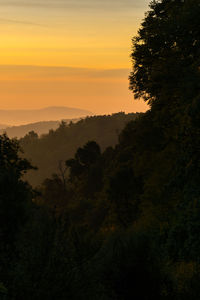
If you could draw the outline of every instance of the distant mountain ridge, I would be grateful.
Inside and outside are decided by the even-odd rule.
[[[61,120],[56,120],[58,121],[47,121],[32,123],[23,125],[15,126],[10,126],[2,125],[2,127],[0,123],[0,134],[6,133],[10,138],[14,138],[14,137],[18,138],[22,138],[23,137],[31,131],[33,131],[39,135],[37,136],[43,135],[41,134],[46,134],[50,131],[48,130],[56,130],[59,126],[61,122]],[[75,118],[73,119],[64,119],[63,121],[67,123],[65,124],[69,124],[71,122],[69,121],[76,122],[80,120],[80,118]]]
[[[68,119],[84,117],[93,115],[93,113],[89,111],[81,109],[69,107],[65,107],[55,106],[53,107],[48,107],[40,109],[26,110],[0,110],[0,121],[1,123],[5,123],[13,125],[24,125],[30,123],[34,123],[44,121],[55,121],[63,119]]]
[[[9,126],[5,124],[0,124],[0,130],[7,127]]]

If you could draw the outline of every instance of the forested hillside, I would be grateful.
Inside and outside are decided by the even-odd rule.
[[[3,237],[0,249],[0,295],[6,300],[30,299],[61,300],[130,300],[134,299],[157,300],[199,300],[200,296],[200,123],[200,72],[199,68],[200,54],[200,8],[198,0],[172,1],[164,0],[152,2],[137,37],[133,39],[133,71],[130,76],[130,85],[136,97],[143,96],[150,104],[150,110],[129,122],[119,135],[119,142],[113,147],[107,147],[105,142],[101,146],[90,138],[83,146],[82,141],[71,158],[67,158],[59,172],[46,180],[35,190],[22,180],[25,173],[33,168],[27,160],[20,157],[18,143],[4,136],[0,136],[0,236]],[[74,126],[73,135],[77,136],[80,131],[75,131],[79,123],[66,127],[63,123],[58,130],[52,133],[59,141],[63,140],[62,129],[67,140],[66,132]],[[33,141],[39,139],[32,133],[22,141],[32,144],[27,139]],[[99,117],[81,121],[89,132],[87,125],[92,120],[98,121]],[[43,156],[49,156],[46,147]]]
[[[54,130],[57,129],[59,126],[61,121],[44,121],[42,122],[30,123],[25,125],[13,126],[0,125],[0,134],[6,133],[10,138],[21,138],[23,137],[31,131],[33,131],[39,135],[37,136],[39,136],[43,134],[47,134],[51,128],[52,129]],[[66,120],[62,120],[67,124],[72,121],[75,122],[79,120],[80,119],[64,119]]]
[[[59,172],[60,167],[60,163],[73,156],[78,147],[84,145],[87,141],[94,140],[98,142],[103,149],[109,146],[114,146],[117,142],[119,133],[129,121],[136,118],[138,114],[131,114],[120,113],[112,115],[88,117],[77,122],[72,122],[68,124],[64,122],[61,123],[58,129],[54,130],[50,130],[48,134],[43,135],[40,137],[32,131],[20,140],[20,144],[23,149],[25,157],[30,160],[32,164],[38,168],[38,170],[30,172],[26,177],[34,186],[40,184],[45,178],[49,177],[54,173]]]

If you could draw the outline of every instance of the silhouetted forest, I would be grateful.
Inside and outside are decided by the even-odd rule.
[[[118,136],[121,131],[128,122],[136,118],[139,114],[133,114],[117,113],[117,114],[101,116],[88,117],[77,122],[61,122],[59,128],[54,130],[50,130],[48,134],[45,134],[39,137],[36,133],[32,131],[27,134],[24,138],[20,139],[20,144],[24,151],[24,155],[32,164],[38,168],[37,172],[33,171],[28,173],[26,177],[31,184],[35,186],[41,184],[44,179],[51,176],[54,173],[60,172],[61,165],[68,159],[74,155],[78,147],[83,146],[88,141],[94,140],[97,141],[103,150],[107,147],[116,145],[118,140]]]
[[[7,134],[9,138],[18,138],[18,139],[22,138],[27,134],[32,131],[33,131],[39,135],[37,136],[41,136],[42,134],[46,134],[52,129],[54,130],[58,128],[61,122],[62,121],[44,121],[42,122],[30,123],[23,125],[15,126],[11,126],[1,125],[0,123],[0,134],[6,133]],[[80,120],[80,118],[76,118],[78,119],[64,119],[63,121],[67,124],[71,122],[76,122]]]
[[[33,190],[29,184],[23,181],[23,174],[33,168],[30,163],[19,155],[19,145],[17,141],[8,139],[6,135],[0,136],[0,290],[1,298],[6,300],[15,299],[59,299],[124,300],[128,299],[163,300],[197,300],[200,296],[200,123],[200,73],[199,69],[200,47],[200,10],[199,1],[195,0],[177,1],[163,0],[153,1],[137,35],[133,40],[133,71],[130,76],[130,86],[136,97],[143,96],[150,104],[150,110],[127,124],[120,134],[117,145],[105,148],[105,143],[102,148],[96,141],[88,140],[84,145],[80,144],[71,158],[67,158],[57,173],[45,180],[39,188]],[[56,135],[62,127],[58,131],[51,133]],[[62,142],[61,135],[58,143]],[[65,132],[67,127],[63,124]]]

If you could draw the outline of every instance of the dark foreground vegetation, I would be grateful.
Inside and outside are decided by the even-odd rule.
[[[43,185],[36,192],[22,180],[23,173],[32,167],[28,162],[18,156],[18,144],[4,136],[0,138],[0,297],[7,300],[30,299],[59,299],[124,300],[128,299],[163,300],[196,300],[200,298],[200,132],[200,23],[199,18],[200,10],[199,1],[192,0],[178,1],[163,0],[153,3],[133,44],[134,73],[130,76],[131,87],[136,96],[145,96],[151,105],[151,109],[127,125],[120,135],[118,144],[102,151],[96,142],[90,141],[78,148],[73,158],[68,160],[62,165],[58,174],[44,181]]]

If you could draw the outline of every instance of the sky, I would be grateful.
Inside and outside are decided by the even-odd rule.
[[[1,34],[0,55],[0,109],[27,109],[40,108],[48,106],[68,106],[86,109],[98,114],[122,111],[128,112],[145,111],[148,107],[142,100],[138,101],[133,100],[133,96],[129,89],[128,77],[131,69],[131,39],[136,34],[144,15],[148,8],[149,0],[0,0],[0,30]]]

